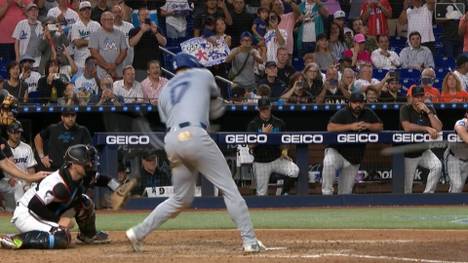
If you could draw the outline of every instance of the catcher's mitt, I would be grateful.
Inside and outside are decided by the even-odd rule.
[[[111,202],[112,208],[113,210],[117,210],[121,208],[130,195],[131,190],[137,185],[137,179],[133,178],[128,180],[127,180],[123,183],[112,193],[111,198]]]

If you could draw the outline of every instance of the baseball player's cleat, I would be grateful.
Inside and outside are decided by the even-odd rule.
[[[132,247],[134,252],[142,252],[143,250],[143,242],[138,240],[136,237],[135,233],[134,233],[133,229],[128,229],[126,232],[127,239],[128,239]]]
[[[17,249],[21,248],[22,242],[20,239],[15,239],[8,235],[5,235],[0,237],[0,245],[2,248],[9,249]]]
[[[250,244],[248,244],[244,245],[244,253],[258,253],[262,251],[266,250],[266,246],[261,242],[262,241],[256,240],[256,243]]]
[[[88,244],[106,244],[111,242],[107,233],[103,231],[98,231],[94,237],[88,237],[78,232],[77,239],[83,243]]]

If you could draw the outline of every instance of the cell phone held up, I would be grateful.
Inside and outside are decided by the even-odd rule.
[[[150,18],[146,18],[144,22],[145,24],[150,25],[151,25],[151,19]]]

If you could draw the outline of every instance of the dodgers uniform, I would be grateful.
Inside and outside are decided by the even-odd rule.
[[[456,143],[450,143],[444,154],[446,167],[450,180],[450,184],[449,193],[458,193],[462,192],[468,175],[468,143],[464,142],[460,142]],[[461,127],[468,131],[468,118],[463,118],[465,119],[458,120],[455,125],[455,130],[457,127]]]

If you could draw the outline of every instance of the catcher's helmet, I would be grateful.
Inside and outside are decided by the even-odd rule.
[[[98,164],[98,153],[95,147],[91,145],[78,144],[69,147],[66,152],[64,158],[66,164],[70,164],[73,163],[83,165],[85,168],[95,170]]]
[[[175,70],[183,68],[200,68],[204,67],[194,56],[187,53],[179,52],[174,58],[173,65]]]

